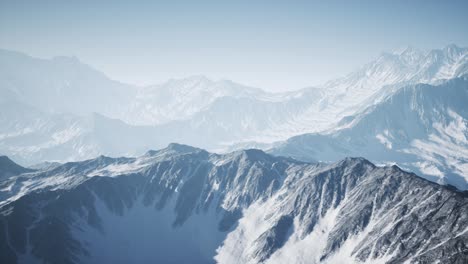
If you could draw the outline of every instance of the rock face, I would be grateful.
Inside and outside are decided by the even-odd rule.
[[[286,158],[272,156],[258,150],[248,150],[219,155],[183,145],[172,144],[165,149],[149,152],[139,158],[110,158],[102,156],[95,159],[54,166],[50,169],[23,173],[0,182],[0,259],[2,263],[270,263],[341,263],[345,262],[420,263],[434,262],[449,263],[465,263],[468,259],[468,194],[432,183],[395,167],[378,167],[361,158],[350,158],[328,165],[301,162]]]
[[[227,263],[236,263],[236,258],[248,263],[255,263],[265,261],[269,263],[321,263],[377,262],[390,263],[401,263],[405,261],[416,263],[425,263],[438,260],[442,263],[462,263],[467,260],[466,247],[468,235],[466,213],[457,210],[463,207],[467,198],[466,194],[454,193],[394,167],[379,168],[362,159],[345,159],[345,160],[318,170],[311,175],[288,179],[280,191],[265,203],[258,203],[258,208],[247,209],[245,216],[250,221],[241,221],[236,230],[229,234],[215,259]],[[247,244],[240,248],[235,245],[237,240]],[[250,224],[258,222],[265,224],[261,227]],[[451,213],[456,211],[460,213],[452,217]],[[458,245],[454,248],[448,245]]]

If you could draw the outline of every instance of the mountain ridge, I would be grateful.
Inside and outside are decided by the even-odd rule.
[[[467,98],[468,75],[460,78],[452,79],[436,86],[421,84],[406,87],[389,96],[379,104],[368,108],[360,114],[348,119],[343,129],[330,132],[326,134],[306,134],[292,138],[283,143],[279,143],[270,151],[275,154],[290,156],[301,159],[332,161],[351,155],[360,155],[365,156],[378,163],[390,163],[395,162],[433,180],[452,184],[463,190],[468,189],[466,173],[463,169],[466,162],[465,151],[467,144],[467,131],[466,124],[468,116],[465,105]]]
[[[238,148],[248,148],[255,146],[265,148],[276,142],[307,133],[333,133],[349,125],[349,119],[382,102],[405,87],[421,81],[443,85],[444,80],[439,78],[462,76],[468,71],[467,50],[452,45],[442,49],[424,52],[408,49],[400,53],[380,56],[346,77],[321,86],[283,93],[272,93],[227,81],[214,81],[198,76],[186,79],[169,81],[157,87],[136,88],[118,84],[110,80],[98,78],[98,86],[106,86],[101,91],[128,89],[132,92],[130,96],[124,92],[120,103],[104,106],[100,100],[99,92],[92,101],[98,102],[96,107],[91,105],[81,110],[90,113],[50,112],[52,108],[58,108],[46,101],[52,98],[60,98],[60,105],[73,108],[73,104],[68,104],[66,98],[72,97],[74,103],[87,102],[86,98],[77,97],[67,93],[86,84],[81,78],[97,87],[93,77],[87,78],[88,74],[82,73],[78,79],[65,77],[78,74],[64,67],[53,67],[47,74],[33,74],[6,62],[0,63],[8,70],[0,73],[0,83],[5,82],[0,91],[2,99],[15,94],[14,90],[40,91],[44,83],[47,100],[43,102],[34,96],[26,100],[14,99],[0,104],[0,108],[4,110],[0,115],[0,151],[25,165],[49,161],[62,162],[87,159],[100,154],[114,156],[138,156],[148,149],[159,149],[171,142],[178,142],[221,153]],[[435,171],[433,166],[423,160],[419,167]],[[28,100],[48,105],[45,110],[41,105],[36,106],[28,104]],[[387,141],[384,131],[379,131],[381,142]],[[450,117],[459,128],[458,117]],[[458,167],[445,166],[458,173]],[[27,64],[31,72],[37,66]],[[12,72],[14,78],[4,77]],[[30,85],[30,80],[37,80],[34,85]],[[40,67],[42,73],[49,67]],[[444,158],[452,159],[453,153]],[[326,160],[323,156],[314,160]],[[429,152],[427,160],[433,159]],[[104,102],[112,100],[106,96]],[[70,59],[71,63],[81,63]],[[56,92],[61,90],[65,95]],[[437,152],[443,156],[447,154]]]
[[[0,259],[13,263],[94,263],[114,261],[155,262],[234,263],[281,263],[304,259],[319,263],[338,263],[345,258],[349,261],[381,261],[393,263],[411,259],[415,262],[425,262],[428,258],[461,263],[465,260],[464,249],[468,236],[468,218],[462,213],[468,202],[466,194],[431,182],[393,166],[379,168],[363,158],[348,158],[332,164],[312,164],[270,155],[260,150],[247,150],[221,155],[178,144],[172,144],[166,148],[135,158],[111,158],[102,156],[86,161],[65,163],[49,170],[14,176],[0,183],[0,193],[3,202],[0,206],[0,223],[10,236],[0,232]],[[400,247],[386,241],[389,236],[398,238],[405,246]],[[114,249],[127,245],[125,257]],[[53,239],[43,240],[43,235],[53,233]],[[175,245],[183,246],[183,251],[173,251]],[[303,243],[309,246],[309,250],[303,251]],[[135,246],[127,246],[130,239]],[[407,232],[413,233],[409,241]],[[453,254],[450,260],[446,254]]]

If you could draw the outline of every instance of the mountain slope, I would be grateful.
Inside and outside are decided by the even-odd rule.
[[[418,83],[431,84],[437,84],[438,81],[459,77],[467,74],[468,56],[468,49],[451,44],[441,49],[436,49],[428,51],[423,51],[408,47],[402,50],[393,52],[384,52],[375,60],[365,65],[360,69],[350,74],[343,78],[331,81],[325,84],[324,88],[331,90],[335,99],[330,99],[334,102],[346,105],[349,107],[357,105],[351,101],[355,100],[362,101],[370,97],[374,100],[381,99],[392,93],[396,88]],[[344,92],[347,96],[341,97]],[[352,90],[352,94],[348,92]]]
[[[344,129],[326,134],[307,134],[291,138],[272,149],[272,153],[308,160],[336,161],[345,157],[359,155],[367,157],[373,162],[382,163],[396,163],[426,177],[431,180],[454,185],[463,190],[468,189],[468,109],[465,104],[468,100],[468,76],[444,82],[437,86],[425,85],[408,86],[389,96],[381,103],[367,109],[363,112],[350,119]]]
[[[377,103],[407,85],[421,83],[435,84],[445,79],[455,78],[468,73],[468,49],[450,45],[440,50],[422,51],[409,48],[403,51],[383,54],[363,67],[343,78],[331,81],[316,88],[306,88],[293,92],[273,94],[227,81],[214,82],[202,77],[195,77],[179,80],[172,80],[162,85],[140,89],[126,122],[142,124],[158,124],[164,135],[176,135],[171,140],[210,149],[224,150],[233,144],[246,145],[250,142],[269,143],[305,133],[318,132],[334,129],[342,118],[351,115]],[[210,142],[201,142],[193,136],[202,134],[209,135]]]
[[[0,180],[3,180],[8,178],[12,176],[18,175],[24,173],[31,172],[34,170],[26,168],[25,168],[15,163],[10,159],[6,156],[0,156],[0,169],[1,167],[0,174]]]
[[[436,49],[428,51],[422,51],[412,48],[407,48],[403,50],[394,52],[385,52],[372,61],[342,78],[330,81],[318,87],[322,94],[319,99],[310,106],[307,110],[296,116],[292,116],[290,120],[281,126],[277,127],[273,132],[278,136],[295,135],[306,133],[321,132],[333,129],[342,118],[355,114],[377,103],[405,86],[419,83],[430,84],[436,84],[442,80],[460,77],[468,73],[468,48],[460,48],[453,44],[440,49]]]
[[[105,75],[97,71],[73,57],[56,57],[50,60],[34,58],[21,53],[4,50],[0,50],[0,96],[0,101],[17,101],[33,107],[45,112],[64,113],[69,113],[82,115],[96,112],[113,117],[119,117],[121,113],[121,108],[129,104],[137,89],[131,86],[108,79]]]
[[[402,171],[396,167],[379,168],[362,159],[346,159],[305,176],[288,178],[282,188],[272,198],[265,202],[258,202],[245,211],[245,216],[239,222],[239,226],[227,236],[215,259],[222,263],[323,263],[350,263],[354,262],[387,263],[401,263],[407,261],[411,263],[441,262],[446,263],[463,263],[466,259],[466,245],[468,230],[459,217],[451,214],[466,203],[467,195],[447,193],[438,186]]]
[[[442,49],[424,52],[413,49],[383,54],[373,61],[347,76],[327,83],[317,88],[309,88],[283,93],[270,93],[229,81],[212,81],[200,75],[178,80],[172,80],[160,85],[138,88],[110,80],[101,73],[73,58],[61,57],[49,60],[35,59],[19,53],[0,51],[0,99],[2,112],[12,102],[17,102],[26,109],[36,109],[52,118],[66,114],[80,118],[94,114],[119,120],[136,128],[124,130],[132,132],[128,137],[138,138],[145,136],[148,143],[143,149],[162,147],[170,142],[180,142],[218,151],[225,151],[233,146],[250,146],[252,141],[260,145],[286,139],[300,134],[322,132],[335,129],[341,120],[383,100],[408,84],[423,83],[436,84],[447,78],[459,77],[468,72],[468,49],[451,45]],[[82,149],[94,149],[89,156],[63,153],[61,161],[91,157],[97,154],[118,155],[140,153],[131,143],[126,151],[114,152],[112,148],[97,148],[93,145],[85,146],[86,140],[79,144]],[[8,122],[28,124],[20,115],[5,116]],[[27,151],[23,159],[33,163],[57,158],[45,154],[42,160],[29,160],[30,155]],[[43,143],[31,141],[27,149],[34,149]],[[14,128],[4,133],[11,135],[19,132]],[[154,144],[153,134],[158,134],[158,144]],[[150,133],[134,132],[139,130],[154,131]],[[35,130],[24,125],[23,130]],[[6,146],[12,141],[0,142]],[[61,131],[49,131],[51,135]]]
[[[0,260],[10,263],[88,263],[119,262],[208,263],[216,261],[220,263],[300,263],[306,261],[314,263],[371,262],[399,263],[405,261],[423,263],[429,260],[447,263],[462,263],[467,260],[468,218],[465,213],[468,208],[468,198],[466,194],[427,181],[395,167],[377,167],[362,158],[351,158],[329,165],[306,163],[269,155],[259,150],[246,150],[223,155],[211,154],[203,150],[172,143],[168,148],[158,151],[151,151],[138,158],[111,158],[102,156],[92,160],[63,164],[50,170],[19,175],[0,183],[0,223],[4,232],[0,233]]]
[[[253,142],[260,144],[283,140],[295,135],[311,132],[321,132],[334,129],[342,118],[351,115],[379,102],[407,85],[421,83],[436,83],[468,73],[468,49],[450,45],[442,49],[425,52],[412,49],[391,53],[385,53],[360,69],[343,78],[329,82],[317,88],[306,88],[297,91],[276,94],[268,93],[226,81],[213,82],[203,77],[194,77],[181,80],[174,80],[162,85],[141,90],[132,110],[134,116],[139,116],[153,120],[149,123],[158,123],[161,115],[167,118],[159,127],[164,138],[167,134],[174,141],[220,151],[224,151],[232,145],[248,146]],[[201,141],[199,135],[208,135],[209,141]],[[137,117],[132,120],[141,120]]]
[[[80,116],[71,114],[47,113],[25,104],[12,101],[13,102],[0,103],[0,108],[4,109],[0,114],[0,152],[25,165],[31,165],[46,161],[59,161],[64,162],[88,159],[102,154],[120,156],[127,155],[142,155],[149,147],[159,148],[165,145],[169,138],[163,136],[163,132],[153,127],[139,126],[131,126],[118,119],[112,119],[96,113]]]
[[[150,86],[139,89],[137,94],[124,118],[128,123],[140,125],[156,125],[165,123],[176,120],[183,120],[191,118],[195,114],[204,110],[220,97],[232,97],[236,98],[243,97],[254,98],[268,94],[261,90],[245,86],[229,81],[213,81],[203,76],[193,76],[183,79],[172,79],[165,83],[160,85]]]

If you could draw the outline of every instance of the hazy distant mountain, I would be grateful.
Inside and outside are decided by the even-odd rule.
[[[363,100],[361,99],[375,93],[384,86],[391,85],[403,85],[421,83],[433,84],[441,80],[462,76],[468,72],[468,49],[458,47],[452,44],[442,49],[436,49],[425,52],[410,47],[390,53],[386,52],[381,54],[377,59],[365,65],[360,69],[342,78],[325,83],[324,88],[332,89],[337,99],[341,99],[340,94],[352,91],[353,99]],[[349,100],[347,97],[342,99]]]
[[[382,102],[347,120],[346,128],[326,134],[306,134],[294,137],[283,143],[277,144],[272,153],[308,160],[336,161],[348,156],[364,156],[377,163],[396,163],[432,180],[452,184],[461,189],[468,189],[468,76],[447,81],[435,86],[421,84],[408,86],[385,98]]]
[[[411,84],[422,83],[435,84],[441,80],[459,77],[468,73],[468,48],[461,48],[454,45],[450,45],[442,49],[437,49],[425,52],[410,48],[390,53],[384,53],[366,65],[344,77],[330,81],[320,87],[320,98],[311,104],[307,111],[303,111],[300,115],[294,116],[282,125],[271,131],[279,138],[296,134],[310,132],[318,132],[334,128],[341,119],[366,108],[370,105],[377,103],[390,94],[402,87]]]
[[[56,57],[52,59],[38,59],[16,52],[0,50],[0,101],[17,101],[47,112],[77,114],[88,114],[96,112],[113,117],[118,117],[122,108],[129,104],[136,92],[136,88],[109,79],[103,74],[97,71],[73,57]]]
[[[269,155],[259,150],[246,150],[220,155],[183,145],[171,144],[168,148],[158,151],[151,151],[138,158],[111,158],[102,156],[91,160],[63,164],[50,169],[13,176],[0,183],[0,259],[5,263],[211,263],[300,263],[345,263],[356,262],[391,263],[414,262],[467,263],[466,251],[468,238],[468,194],[435,184],[395,167],[377,167],[362,158],[349,158],[330,165],[305,163]]]
[[[178,80],[172,80],[160,85],[145,87],[135,87],[115,82],[73,58],[62,57],[49,60],[35,59],[19,53],[0,51],[0,90],[1,100],[0,153],[11,156],[29,165],[47,160],[65,161],[88,158],[101,154],[116,156],[142,154],[146,149],[163,147],[170,142],[179,142],[218,151],[240,146],[264,145],[298,135],[340,129],[340,120],[376,104],[406,85],[416,83],[438,83],[447,78],[454,78],[468,72],[468,50],[451,45],[443,49],[423,52],[412,49],[391,53],[385,53],[372,62],[343,78],[329,82],[317,88],[309,88],[283,93],[270,93],[229,81],[212,81],[200,75]],[[97,118],[104,122],[93,122]]]
[[[150,89],[149,96],[147,91],[141,90],[140,98],[147,98],[144,103],[139,103],[137,109],[150,108],[156,115],[179,116],[181,120],[190,117],[183,126],[186,131],[207,133],[218,139],[211,142],[222,141],[225,146],[233,142],[250,141],[270,142],[307,132],[318,132],[334,128],[341,119],[380,101],[400,88],[409,84],[424,83],[434,84],[442,80],[458,77],[468,73],[468,49],[450,45],[443,49],[424,52],[409,48],[402,51],[383,54],[367,65],[343,78],[329,82],[317,88],[309,88],[287,93],[271,94],[229,82],[213,82],[201,77],[169,82],[157,88]],[[171,102],[166,110],[162,102]],[[153,104],[156,100],[161,104]],[[187,139],[186,143],[193,143]]]
[[[190,118],[195,114],[206,109],[217,99],[223,97],[232,97],[236,98],[243,97],[250,97],[255,98],[267,93],[259,89],[248,87],[228,81],[213,81],[203,76],[193,76],[185,79],[173,79],[163,84],[154,86],[150,86],[139,89],[135,99],[130,107],[129,111],[126,115],[126,119],[130,124],[147,125],[155,125],[164,123],[175,120],[185,120]]]
[[[37,164],[46,161],[72,161],[88,159],[102,154],[119,156],[126,155],[138,155],[145,152],[151,147],[162,147],[168,139],[159,137],[156,129],[152,127],[131,126],[117,119],[113,119],[94,113],[81,116],[69,114],[54,114],[43,112],[36,108],[17,102],[0,103],[0,108],[5,110],[0,111],[0,153],[11,157],[21,163],[27,165]]]
[[[139,95],[132,109],[133,120],[149,120],[136,122],[141,124],[164,122],[161,131],[168,131],[175,141],[212,149],[222,150],[234,144],[253,142],[267,143],[308,132],[319,132],[335,128],[341,119],[377,103],[403,86],[415,83],[436,83],[468,73],[468,50],[451,45],[443,49],[424,52],[409,48],[399,52],[385,53],[372,62],[344,78],[329,82],[318,88],[307,88],[293,92],[274,94],[247,87],[227,81],[214,82],[202,77],[193,77],[181,80],[173,80],[163,85],[140,90]],[[179,119],[172,122],[167,119]]]

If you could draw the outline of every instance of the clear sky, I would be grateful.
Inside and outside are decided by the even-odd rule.
[[[33,56],[47,58],[59,55],[75,56],[117,80],[137,84],[159,83],[168,79],[202,74],[214,79],[227,79],[273,91],[288,90],[319,84],[329,79],[341,76],[374,58],[385,50],[394,50],[408,45],[423,49],[440,48],[450,43],[454,43],[460,46],[468,46],[468,1],[395,0],[391,1],[254,1],[176,1],[97,1],[0,0],[0,48],[21,51]]]

